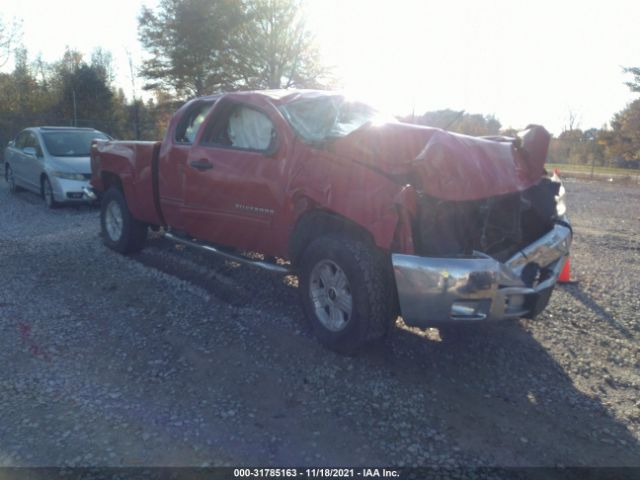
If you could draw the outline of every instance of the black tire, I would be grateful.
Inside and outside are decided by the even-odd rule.
[[[144,248],[147,237],[147,225],[135,219],[131,214],[122,191],[113,187],[106,192],[101,201],[101,231],[104,244],[113,250],[123,254],[137,253]]]
[[[44,201],[47,208],[52,209],[56,208],[60,205],[55,199],[53,195],[53,190],[49,179],[45,176],[42,180],[41,191],[42,196]]]
[[[5,179],[9,187],[9,191],[12,193],[16,193],[22,190],[22,188],[16,185],[14,176],[13,171],[10,165],[6,163],[5,168]]]
[[[313,241],[305,250],[300,261],[299,277],[301,300],[306,317],[310,322],[316,336],[325,347],[342,354],[354,354],[367,343],[379,339],[385,335],[397,316],[394,302],[395,298],[393,284],[389,275],[388,260],[378,249],[364,242],[340,235],[330,234]],[[350,315],[340,312],[343,316],[337,321],[343,325],[339,329],[331,328],[327,325],[327,317],[332,317],[332,306],[322,306],[324,302],[332,302],[334,306],[338,304],[340,295],[334,290],[332,297],[314,269],[325,269],[330,274],[339,275],[338,268],[346,276],[349,288],[341,290],[349,294],[351,301]],[[312,298],[315,291],[316,299]]]

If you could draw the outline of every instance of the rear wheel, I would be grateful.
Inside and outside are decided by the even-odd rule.
[[[147,236],[147,225],[137,220],[131,215],[123,193],[118,188],[110,188],[101,200],[101,226],[103,241],[108,247],[120,253],[136,253],[144,248]]]
[[[339,235],[331,234],[320,238],[312,242],[303,253],[299,273],[301,299],[305,313],[319,341],[328,348],[342,354],[353,354],[367,343],[385,335],[394,318],[392,286],[388,280],[383,255],[374,247],[362,241]]]
[[[10,165],[8,163],[5,168],[5,179],[9,187],[9,192],[14,193],[18,192],[22,189],[16,185],[14,173]]]
[[[48,177],[44,177],[42,181],[42,195],[46,206],[50,209],[56,208],[58,206],[58,202],[55,200],[52,187],[50,181]]]

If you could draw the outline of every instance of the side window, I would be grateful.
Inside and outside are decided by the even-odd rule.
[[[26,142],[29,132],[24,132],[20,133],[16,139],[15,143],[15,147],[18,149],[22,150],[26,145],[27,147]]]
[[[213,106],[213,102],[207,102],[194,105],[194,107],[187,112],[185,116],[177,126],[175,134],[175,141],[179,143],[185,143],[190,144],[194,141],[199,129],[207,114]]]
[[[216,122],[216,124],[207,137],[206,143],[210,145],[217,145],[240,149],[259,151],[265,151],[269,149],[275,137],[275,129],[273,124],[267,115],[255,109],[245,106],[237,105],[228,109],[221,122]]]
[[[39,142],[36,136],[33,132],[27,132],[27,134],[23,148],[27,147],[31,147],[35,149],[38,156],[42,156],[42,150],[40,146]]]

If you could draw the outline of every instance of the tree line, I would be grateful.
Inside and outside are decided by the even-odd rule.
[[[138,33],[141,44],[149,55],[140,66],[131,65],[133,97],[128,99],[122,89],[115,86],[111,53],[98,48],[87,59],[77,50],[67,48],[59,60],[49,63],[43,61],[40,57],[30,58],[29,53],[20,43],[20,23],[0,20],[0,68],[12,57],[14,66],[12,73],[0,73],[0,144],[3,148],[22,128],[35,125],[92,126],[117,138],[150,140],[161,139],[169,117],[180,104],[193,97],[224,91],[273,88],[327,88],[333,85],[332,70],[322,63],[313,34],[307,26],[302,0],[161,0],[156,9],[143,7],[138,19]],[[145,83],[141,87],[148,92],[145,96],[137,90],[135,80],[139,75]]]
[[[20,44],[20,23],[0,20],[0,68],[13,57],[14,71],[0,74],[0,147],[4,145],[25,127],[36,125],[66,125],[89,126],[102,130],[116,138],[154,140],[162,137],[169,117],[178,105],[193,97],[223,91],[247,89],[304,88],[330,88],[338,85],[332,70],[321,61],[317,44],[306,23],[303,0],[161,0],[155,9],[143,7],[138,19],[138,34],[141,44],[148,55],[141,65],[135,67],[130,60],[133,98],[127,98],[123,90],[115,87],[112,55],[98,48],[88,58],[68,47],[59,60],[47,64],[40,57],[30,58],[29,52]],[[572,114],[565,130],[551,140],[549,162],[606,165],[640,168],[640,98],[614,115],[608,128],[580,130]],[[447,109],[404,117],[400,120],[472,135],[514,135],[515,129],[504,129],[494,116]],[[632,91],[640,93],[640,68],[627,68],[634,79],[627,84]],[[145,101],[136,87],[136,78],[144,80]]]
[[[157,136],[159,119],[165,109],[162,103],[152,99],[146,102],[127,100],[122,89],[115,88],[111,56],[108,52],[98,49],[87,59],[77,50],[67,49],[59,60],[51,63],[44,62],[41,58],[29,59],[27,50],[20,48],[14,52],[14,67],[11,73],[0,73],[0,144],[3,146],[25,127],[39,125],[76,126],[97,128],[117,138],[152,138]]]
[[[561,133],[551,139],[547,161],[553,163],[560,163],[640,169],[640,99],[632,102],[620,112],[616,113],[611,121],[611,128],[592,128],[584,130],[577,127],[574,114],[570,113],[570,120]],[[412,115],[398,118],[402,121],[439,128],[459,133],[477,136],[491,136],[495,135],[512,136],[516,135],[518,129],[510,128],[503,128],[500,122],[492,115],[474,114],[447,109],[427,112],[419,116]],[[636,74],[635,91],[640,92],[640,68]]]

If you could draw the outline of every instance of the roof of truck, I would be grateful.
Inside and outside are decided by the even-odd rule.
[[[248,97],[258,97],[267,98],[276,105],[286,104],[296,100],[305,98],[309,99],[327,96],[344,95],[339,92],[323,90],[301,89],[275,89],[273,90],[260,90],[242,91],[221,93],[213,95],[200,97],[194,100],[217,100],[224,95],[228,95]]]

